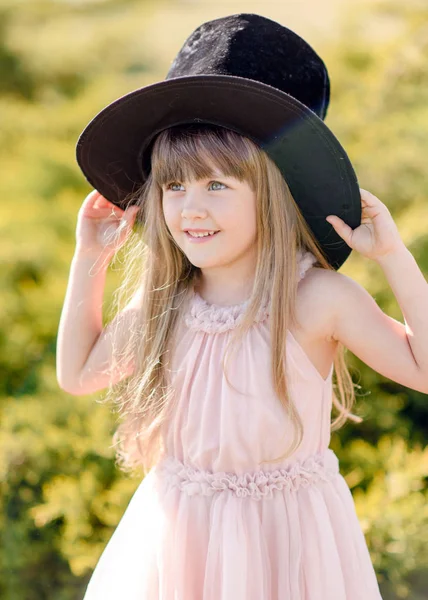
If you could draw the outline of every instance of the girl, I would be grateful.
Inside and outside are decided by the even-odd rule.
[[[258,15],[235,15],[202,25],[187,41],[173,66],[171,79],[123,98],[96,117],[79,140],[79,163],[96,188],[84,201],[78,217],[76,249],[58,335],[58,379],[62,388],[76,395],[107,388],[123,419],[115,434],[118,461],[123,470],[143,466],[145,475],[97,564],[83,600],[373,600],[382,598],[350,491],[339,470],[338,458],[329,447],[330,433],[349,419],[361,422],[351,411],[354,400],[353,384],[344,361],[345,346],[382,375],[418,391],[428,391],[428,285],[402,240],[385,204],[364,189],[355,198],[355,181],[343,150],[322,121],[328,101],[325,76],[314,70],[310,84],[299,60],[322,67],[319,57],[290,31]],[[353,249],[381,265],[403,311],[405,326],[385,315],[362,287],[336,270]],[[103,330],[101,306],[107,264],[126,241],[126,284],[136,284],[130,301]],[[270,66],[276,78],[280,68],[288,71],[289,92],[275,90],[238,64],[227,76],[223,71],[225,53],[246,50]],[[273,58],[286,46],[291,57],[285,68],[266,63],[270,41]],[[146,102],[152,107],[144,135],[135,109]],[[201,76],[179,68],[189,59],[204,69]],[[291,52],[296,42],[306,53]],[[330,423],[333,404],[339,416]],[[359,213],[356,226],[352,211],[357,205]],[[213,50],[221,57],[213,68]],[[304,77],[297,83],[295,65]]]

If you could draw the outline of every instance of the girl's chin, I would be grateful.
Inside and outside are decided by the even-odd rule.
[[[219,257],[217,256],[206,257],[206,259],[194,255],[190,256],[185,252],[186,257],[193,266],[204,270],[207,269],[219,267],[222,265],[219,261]]]

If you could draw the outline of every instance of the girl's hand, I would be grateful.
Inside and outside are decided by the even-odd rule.
[[[139,207],[135,205],[129,206],[124,210],[116,206],[101,195],[98,191],[94,189],[85,199],[79,211],[76,232],[76,245],[79,252],[87,253],[98,257],[111,258],[124,243],[131,232]]]
[[[341,219],[335,215],[330,215],[325,219],[332,225],[339,236],[346,242],[348,246],[370,259],[377,260],[393,252],[404,244],[400,236],[396,225],[387,207],[375,196],[369,192],[360,188],[361,194],[362,215],[361,216],[361,225],[353,230]]]

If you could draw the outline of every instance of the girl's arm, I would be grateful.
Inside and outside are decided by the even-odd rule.
[[[421,372],[426,375],[426,381],[428,386],[428,284],[410,251],[404,245],[395,253],[376,260],[383,270],[401,309],[405,321],[407,338],[414,358]]]
[[[326,218],[349,246],[380,265],[394,293],[403,315],[405,324],[399,322],[383,313],[369,293],[350,278],[333,271],[328,279],[333,284],[329,294],[333,296],[333,337],[341,342],[370,367],[390,379],[415,390],[428,393],[428,285],[414,258],[401,239],[398,229],[387,207],[375,196],[366,190],[361,189],[361,225],[353,230],[337,216],[331,214]]]
[[[60,320],[57,341],[56,364],[57,379],[60,387],[70,393],[74,393],[78,387],[78,383],[81,372],[90,352],[103,329],[102,322],[102,306],[107,267],[96,265],[98,256],[88,252],[83,252],[76,250],[72,260],[66,294]],[[80,393],[86,393],[82,389]]]
[[[377,260],[390,284],[404,317],[404,324],[390,317],[383,312],[369,293],[355,281],[343,274],[331,272],[327,273],[329,283],[328,298],[334,299],[333,310],[333,338],[341,342],[354,354],[370,367],[382,375],[407,387],[428,394],[428,285],[413,256],[403,243],[395,252]]]
[[[87,395],[103,389],[132,373],[134,368],[133,364],[121,365],[120,371],[114,373],[111,368],[112,363],[113,345],[122,351],[133,319],[140,306],[140,294],[138,290],[124,309],[103,328],[102,323],[102,307],[107,265],[99,266],[98,256],[88,253],[76,251],[72,261],[68,286],[60,321],[57,342],[57,380],[62,389],[73,395]],[[115,328],[118,320],[120,326]]]
[[[126,322],[132,312],[133,303],[138,301],[137,294],[125,308],[103,330],[102,321],[102,310],[106,273],[111,259],[130,234],[139,206],[131,206],[124,210],[115,206],[94,189],[85,199],[79,211],[76,230],[76,249],[71,265],[69,280],[59,326],[57,341],[57,379],[60,387],[71,394],[84,395],[106,388],[110,384],[123,377],[126,373],[111,373],[113,343],[121,349],[125,341],[125,332],[129,330]],[[124,320],[123,327],[114,328],[111,336],[112,324],[119,320]],[[125,365],[128,372],[132,365]]]

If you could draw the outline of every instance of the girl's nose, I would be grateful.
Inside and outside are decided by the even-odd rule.
[[[193,189],[188,189],[184,197],[183,201],[182,214],[189,215],[197,214],[206,215],[206,210],[205,205],[203,197],[203,193],[201,190]]]

